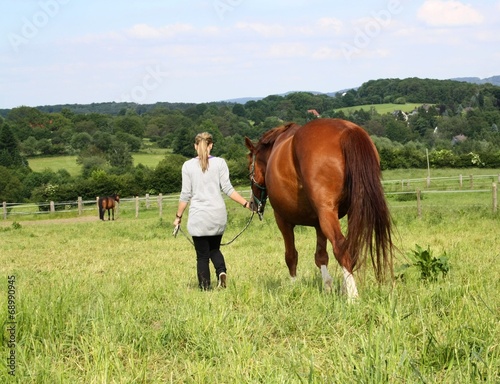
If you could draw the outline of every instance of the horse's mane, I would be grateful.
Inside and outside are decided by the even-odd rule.
[[[297,125],[294,123],[288,123],[290,124],[283,125],[272,129],[266,132],[261,138],[258,143],[258,146],[262,145],[263,146],[272,145],[281,134],[288,131],[288,130]]]

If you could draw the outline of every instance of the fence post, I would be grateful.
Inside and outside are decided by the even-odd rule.
[[[493,202],[493,213],[496,213],[497,211],[498,206],[497,193],[497,184],[495,183],[494,182],[492,186]]]
[[[83,209],[82,197],[78,197],[78,214],[79,216],[82,215]]]
[[[147,193],[145,197],[146,197],[146,209],[149,209],[150,205],[149,197],[150,197],[149,193]]]
[[[96,199],[97,213],[100,220],[99,202],[99,196],[97,196]]]
[[[55,212],[55,206],[54,201],[50,201],[50,212],[53,213]]]
[[[162,193],[160,193],[157,198],[158,200],[159,213],[160,219],[162,216]]]
[[[427,176],[427,188],[431,187],[430,186],[431,181],[430,176]]]
[[[459,184],[461,190],[463,186],[463,176],[461,173],[459,176]]]
[[[6,220],[7,218],[7,204],[4,200],[3,205],[3,219]]]
[[[473,182],[473,175],[470,175],[470,188],[472,191],[474,183]]]
[[[139,214],[139,196],[136,196],[135,200],[136,202],[135,206],[136,210],[136,216],[134,217],[138,218]]]
[[[418,189],[416,190],[417,200],[417,215],[420,219],[421,215],[421,193],[420,189]]]

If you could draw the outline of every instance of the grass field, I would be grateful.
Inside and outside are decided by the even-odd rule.
[[[391,113],[396,110],[401,110],[408,113],[421,106],[422,106],[422,103],[417,103],[395,104],[388,103],[386,104],[378,104],[348,107],[336,109],[336,112],[342,111],[346,114],[348,114],[358,110],[362,109],[366,111],[370,111],[372,107],[380,114],[382,115],[387,113]]]
[[[298,279],[292,284],[284,261],[282,240],[269,207],[262,222],[255,218],[247,230],[233,244],[223,247],[228,267],[228,289],[200,292],[197,288],[194,250],[186,238],[170,236],[176,205],[174,201],[167,203],[160,218],[156,209],[143,210],[137,219],[132,202],[121,203],[118,219],[113,222],[98,222],[95,212],[76,220],[26,221],[4,223],[0,228],[0,306],[4,326],[0,354],[0,382],[27,383],[451,383],[500,383],[500,265],[500,216],[492,213],[489,198],[473,206],[464,200],[464,194],[434,195],[423,199],[428,205],[421,218],[416,217],[415,202],[389,200],[395,226],[395,241],[399,250],[395,264],[397,270],[409,261],[408,254],[418,245],[430,249],[435,257],[447,255],[450,266],[449,274],[434,281],[421,281],[418,267],[409,267],[404,279],[380,286],[375,283],[371,269],[354,274],[361,297],[353,305],[337,293],[327,294],[323,291],[320,273],[314,264],[314,230],[297,226],[296,235],[299,254]],[[228,241],[242,229],[248,220],[248,213],[228,200],[229,226],[223,241]],[[342,272],[332,258],[329,272],[339,281]],[[15,377],[7,374],[14,367]]]
[[[37,157],[28,159],[29,165],[32,170],[36,172],[40,172],[44,170],[49,169],[55,172],[61,169],[67,170],[71,176],[76,176],[80,174],[81,170],[81,166],[76,163],[76,156],[58,156],[56,157]],[[166,150],[150,150],[146,152],[133,153],[134,166],[142,164],[148,167],[154,168],[159,162],[165,158]]]

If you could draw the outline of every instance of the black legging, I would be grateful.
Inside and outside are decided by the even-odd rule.
[[[197,258],[197,271],[199,286],[202,290],[206,290],[210,288],[210,284],[211,280],[210,275],[209,261],[211,260],[215,268],[217,279],[219,278],[219,274],[226,271],[226,267],[224,257],[220,250],[220,246],[222,238],[222,235],[218,235],[214,236],[203,236],[197,237],[193,236],[193,242],[195,247]]]

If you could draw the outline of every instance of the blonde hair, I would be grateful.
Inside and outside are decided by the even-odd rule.
[[[209,150],[208,148],[210,144],[213,144],[213,138],[211,134],[207,132],[203,132],[196,135],[195,140],[196,148],[199,159],[202,172],[204,172],[208,169],[209,161],[208,162],[209,156]]]

